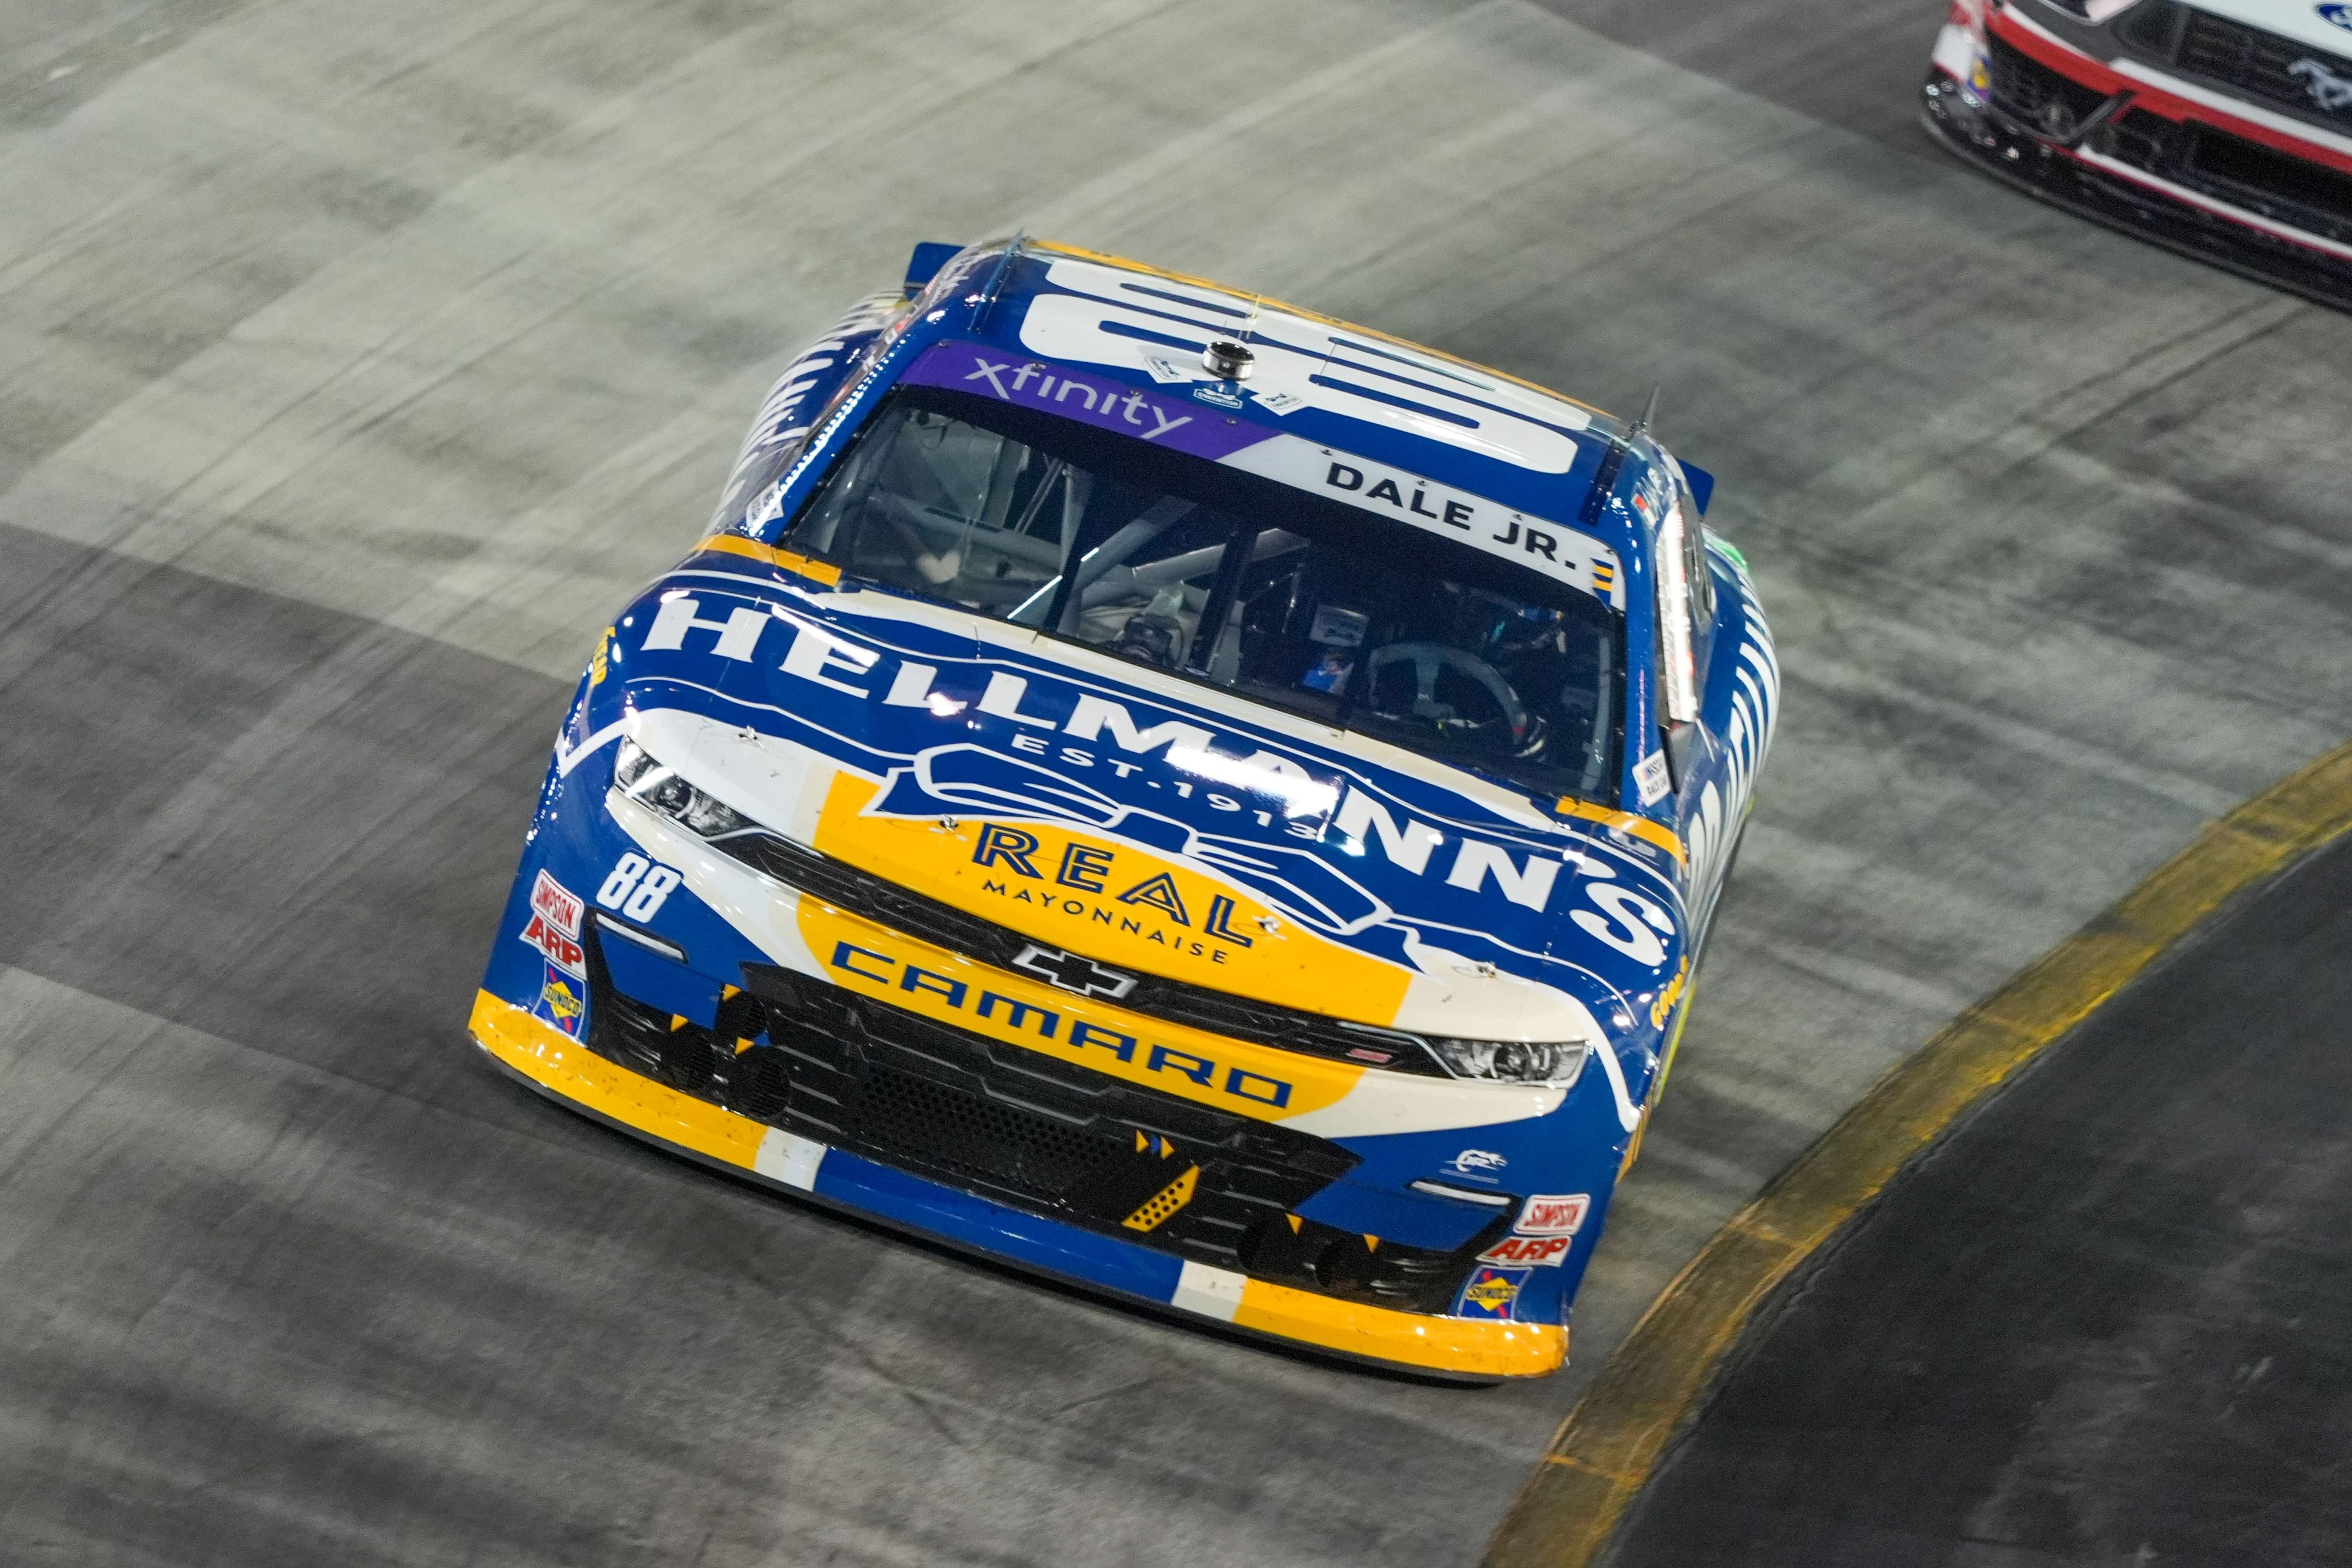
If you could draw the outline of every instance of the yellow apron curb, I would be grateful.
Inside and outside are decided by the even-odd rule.
[[[1489,1542],[1486,1568],[1584,1568],[1599,1559],[1621,1519],[1757,1307],[1785,1276],[1832,1236],[1971,1104],[2013,1074],[2235,897],[2352,829],[2352,743],[2324,755],[2206,828],[2197,840],[2093,921],[1951,1022],[1883,1078],[1839,1121],[1708,1242],[1655,1301],[1572,1410]]]

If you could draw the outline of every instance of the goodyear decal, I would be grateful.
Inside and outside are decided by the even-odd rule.
[[[1672,981],[1657,994],[1649,1009],[1649,1016],[1654,1028],[1662,1029],[1684,992],[1690,969],[1689,958],[1685,955]]]
[[[1137,1014],[965,958],[803,896],[797,913],[801,935],[827,978],[847,989],[955,1027],[1189,1100],[1269,1121],[1290,1119],[1334,1105],[1357,1087],[1364,1070],[1248,1044]]]

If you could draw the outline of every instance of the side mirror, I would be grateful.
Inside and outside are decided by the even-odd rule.
[[[1688,772],[1691,753],[1698,727],[1693,722],[1674,722],[1665,726],[1664,730],[1664,750],[1673,789],[1679,795]]]
[[[908,264],[903,285],[904,295],[910,299],[919,296],[944,265],[965,247],[959,245],[940,242],[922,242],[915,246]]]

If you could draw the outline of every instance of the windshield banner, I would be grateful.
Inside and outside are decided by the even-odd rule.
[[[1622,610],[1624,598],[1619,558],[1610,547],[1561,525],[1511,510],[1492,501],[1365,458],[1262,427],[1195,402],[1157,395],[1097,376],[957,340],[935,345],[902,377],[902,383],[932,386],[1039,408],[1074,421],[1224,465],[1397,520],[1528,568]]]
[[[1508,559],[1622,609],[1623,593],[1617,552],[1598,541],[1559,524],[1510,510],[1492,501],[1360,456],[1286,434],[1273,434],[1221,460],[1224,464],[1399,521]]]
[[[1104,378],[1082,374],[1060,366],[962,341],[936,344],[901,378],[902,384],[929,385],[1041,409],[1081,423],[1122,434],[1213,461],[1265,439],[1269,433],[1198,403],[1154,395]]]

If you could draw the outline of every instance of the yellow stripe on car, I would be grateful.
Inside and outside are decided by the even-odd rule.
[[[1679,836],[1660,823],[1633,813],[1593,805],[1570,797],[1563,797],[1553,808],[1560,815],[1592,821],[1654,844],[1669,852],[1680,864],[1686,862],[1686,850]]]
[[[722,534],[707,537],[694,547],[696,551],[732,554],[782,569],[831,586],[837,586],[842,575],[839,568],[806,556],[768,546],[738,535]]]
[[[487,991],[479,991],[469,1019],[473,1036],[492,1056],[532,1081],[588,1109],[682,1148],[746,1169],[753,1167],[766,1126],[677,1092],[597,1056],[582,1042],[526,1010]]]
[[[1543,1375],[1558,1368],[1566,1360],[1569,1334],[1564,1325],[1433,1317],[1357,1305],[1304,1291],[1252,1279],[1244,1281],[1233,1324],[1354,1355],[1473,1376],[1517,1377]]]

